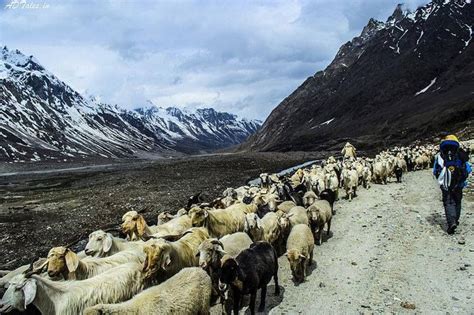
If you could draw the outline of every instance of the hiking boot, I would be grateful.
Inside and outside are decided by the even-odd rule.
[[[447,233],[450,235],[454,234],[455,230],[456,230],[457,226],[458,225],[454,224],[450,226],[449,226],[447,230]]]

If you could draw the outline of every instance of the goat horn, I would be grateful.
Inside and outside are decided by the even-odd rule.
[[[34,269],[34,264],[35,262],[40,260],[41,258],[37,259],[36,259],[31,262],[29,268],[22,273],[25,275],[25,278],[29,278],[30,277],[34,274],[38,274],[42,272],[43,268],[47,265],[48,261],[46,258],[45,260],[38,268]]]
[[[223,250],[224,248],[224,246],[222,242],[218,240],[211,240],[210,243],[213,244],[218,245],[222,247]]]
[[[144,233],[141,237],[141,240],[145,242],[151,239],[155,239],[158,238],[151,235],[149,235],[145,233],[145,235]]]

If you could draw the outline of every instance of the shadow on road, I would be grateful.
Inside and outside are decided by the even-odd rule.
[[[443,231],[447,230],[446,229],[446,225],[444,215],[440,214],[442,213],[435,212],[433,213],[432,213],[426,217],[426,221],[433,226],[438,227]]]

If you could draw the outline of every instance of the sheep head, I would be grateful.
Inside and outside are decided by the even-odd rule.
[[[278,224],[283,231],[288,230],[290,229],[291,225],[290,220],[289,220],[291,216],[295,215],[293,214],[286,214],[286,213],[282,215],[278,221]]]
[[[89,256],[98,257],[103,257],[107,255],[111,248],[113,243],[113,238],[112,234],[104,232],[103,230],[98,230],[93,232],[89,236],[89,240],[85,248],[85,254]]]
[[[263,229],[263,227],[261,221],[261,220],[256,213],[248,213],[247,215],[246,213],[245,220],[244,231],[249,232]]]
[[[171,259],[170,252],[171,248],[169,244],[165,241],[158,238],[155,242],[150,245],[144,246],[144,251],[146,256],[143,268],[145,279],[148,279],[155,275],[160,269],[167,270],[171,263]]]
[[[214,266],[220,264],[220,260],[225,254],[223,243],[216,239],[206,239],[199,245],[198,250],[197,256],[199,256],[199,266],[207,271],[210,266]]]
[[[138,214],[138,212],[134,211],[130,211],[125,213],[122,218],[122,222],[123,222],[121,226],[123,233],[127,235],[130,240],[134,240],[144,235],[147,227],[147,224],[145,220],[142,215]]]
[[[170,221],[175,217],[168,212],[163,212],[159,214],[157,218],[157,225],[160,225]]]
[[[264,199],[268,206],[269,210],[273,212],[276,211],[277,207],[281,202],[278,195],[276,194],[270,194],[264,197]]]
[[[317,222],[320,215],[320,209],[317,207],[313,205],[312,205],[307,208],[307,213],[309,221],[310,222],[315,223],[313,222]]]
[[[37,286],[35,278],[27,278],[24,274],[20,274],[10,279],[8,288],[0,301],[0,313],[4,314],[10,312],[15,309],[21,311],[21,312],[25,311],[27,306],[32,303],[36,296],[36,292]]]
[[[188,215],[190,216],[192,224],[193,227],[197,227],[204,226],[209,214],[207,208],[194,207],[189,211]]]
[[[240,268],[237,261],[233,258],[226,256],[225,259],[222,259],[221,269],[219,277],[219,289],[224,292],[231,283],[239,288],[239,282],[238,277],[240,272]]]
[[[49,252],[47,258],[47,269],[49,277],[55,277],[61,274],[63,275],[65,279],[71,279],[79,264],[79,259],[73,251],[68,248],[64,247],[53,247]]]
[[[294,249],[289,249],[285,254],[285,256],[287,256],[294,279],[299,282],[303,282],[305,277],[305,265],[308,258],[304,255],[298,250]]]
[[[309,191],[305,193],[303,197],[303,204],[306,208],[307,207],[311,205],[315,202],[317,198],[316,194],[312,191]]]

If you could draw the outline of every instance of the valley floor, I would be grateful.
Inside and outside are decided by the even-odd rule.
[[[217,154],[148,161],[133,160],[85,162],[43,163],[0,163],[0,269],[11,269],[31,262],[35,257],[45,256],[51,247],[67,244],[74,240],[87,238],[89,233],[100,228],[113,228],[118,226],[124,213],[131,210],[136,210],[142,213],[150,224],[156,224],[156,215],[163,211],[174,212],[186,205],[189,196],[203,191],[206,201],[221,195],[227,187],[239,187],[265,171],[276,172],[312,159],[324,156],[325,152],[313,153],[293,153],[269,153]],[[84,242],[80,242],[76,248],[84,247]]]
[[[333,219],[330,238],[315,250],[315,263],[306,281],[297,287],[293,282],[286,257],[280,257],[280,284],[283,288],[281,297],[272,296],[274,287],[272,281],[269,289],[266,312],[272,314],[307,314],[414,313],[400,304],[404,303],[418,313],[429,314],[472,314],[474,310],[474,218],[474,182],[465,192],[461,224],[455,236],[448,236],[445,232],[445,221],[440,192],[430,172],[426,170],[407,174],[402,184],[374,185],[368,190],[360,189],[359,196],[351,202],[342,200],[335,204],[337,213]]]

